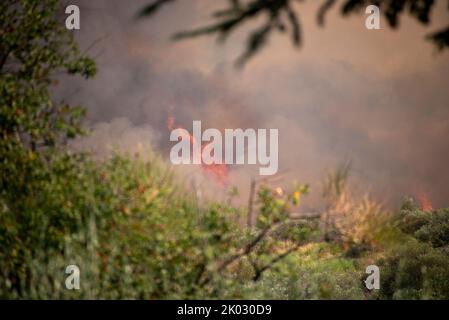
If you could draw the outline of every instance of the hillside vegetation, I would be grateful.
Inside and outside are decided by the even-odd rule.
[[[329,175],[324,185],[323,200],[328,204],[320,219],[289,219],[289,211],[301,206],[301,198],[309,191],[306,185],[297,185],[286,191],[263,186],[258,189],[255,205],[257,220],[254,227],[248,228],[240,223],[247,213],[244,209],[232,207],[226,203],[197,202],[190,191],[155,152],[149,150],[143,155],[115,154],[105,161],[96,161],[88,154],[71,152],[66,146],[66,141],[84,133],[80,124],[85,109],[52,100],[51,94],[55,73],[65,72],[89,78],[95,74],[95,62],[79,52],[75,42],[58,19],[58,1],[7,0],[0,3],[0,137],[0,299],[95,299],[253,298],[276,299],[449,299],[449,209],[424,212],[409,198],[398,212],[390,213],[368,197],[355,197],[347,184],[348,169],[344,167]],[[365,267],[374,263],[381,268],[381,290],[368,291],[364,285]],[[81,270],[81,290],[65,289],[65,267],[73,263]]]

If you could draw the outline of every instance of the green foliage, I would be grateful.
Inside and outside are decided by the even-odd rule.
[[[429,212],[422,212],[412,200],[408,200],[403,206],[400,214],[396,222],[401,231],[412,236],[421,242],[426,243],[435,248],[443,248],[449,246],[449,209],[442,209]]]
[[[81,132],[79,121],[84,113],[83,108],[70,106],[64,103],[55,103],[52,99],[50,91],[52,85],[56,84],[54,78],[58,73],[65,72],[73,74],[79,74],[87,78],[93,76],[96,71],[94,61],[80,54],[72,35],[65,28],[64,22],[57,15],[59,7],[59,2],[55,0],[38,1],[28,0],[7,0],[0,3],[0,93],[1,153],[13,151],[16,145],[35,150],[42,147],[54,145],[61,137],[73,137]]]
[[[26,176],[25,181],[33,194],[19,193],[14,201],[1,201],[2,212],[0,218],[0,247],[9,249],[0,251],[0,297],[39,298],[168,298],[193,297],[197,294],[211,293],[206,286],[200,286],[201,276],[207,272],[211,262],[228,253],[234,242],[231,237],[232,225],[229,218],[233,212],[219,205],[211,205],[204,209],[196,207],[173,182],[169,171],[161,165],[157,159],[147,162],[137,158],[117,156],[104,163],[94,163],[82,156],[65,155],[53,159],[51,166],[40,166],[42,180]],[[62,287],[65,266],[71,263],[78,265],[82,271],[83,291],[73,293]]]
[[[299,207],[301,200],[301,196],[309,194],[309,185],[300,185],[296,184],[294,187],[292,192],[286,193],[280,188],[278,188],[273,190],[266,186],[262,185],[258,191],[258,202],[260,206],[259,210],[260,212],[257,221],[257,225],[259,228],[276,223],[288,221],[289,215],[289,209],[293,207]]]
[[[92,161],[87,154],[72,154],[66,151],[61,143],[82,133],[79,122],[85,113],[82,108],[54,102],[51,95],[51,87],[58,72],[63,72],[90,77],[96,72],[94,62],[80,54],[70,32],[65,30],[57,15],[59,7],[57,0],[40,2],[23,0],[2,2],[0,18],[2,36],[1,47],[0,111],[1,131],[0,152],[1,156],[0,231],[0,298],[177,298],[216,297],[233,294],[229,288],[239,283],[231,271],[235,264],[251,255],[259,257],[258,277],[286,254],[270,254],[268,244],[277,242],[268,233],[272,227],[267,225],[256,235],[244,233],[234,222],[233,215],[239,214],[236,209],[220,204],[198,205],[173,179],[169,169],[153,155],[148,162],[138,158],[117,155],[102,163]],[[64,268],[71,263],[81,268],[83,290],[72,292],[64,288]],[[281,212],[268,201],[264,214],[269,219]]]
[[[354,261],[350,259],[346,259],[342,257],[343,252],[337,247],[326,244],[315,244],[306,247],[285,259],[283,263],[279,264],[263,278],[260,282],[247,285],[247,292],[249,298],[266,299],[361,299],[365,298],[362,287],[362,282],[359,280],[361,276]]]
[[[308,240],[315,227],[306,225],[274,224],[247,234],[233,222],[239,213],[236,209],[219,204],[197,205],[181,186],[177,185],[169,169],[155,155],[147,162],[141,158],[117,155],[102,163],[93,162],[87,155],[73,155],[61,152],[44,163],[39,157],[30,161],[28,169],[23,171],[19,179],[26,191],[12,194],[7,193],[1,198],[0,235],[0,251],[0,298],[137,298],[141,299],[239,297],[242,282],[257,282],[265,271],[270,271]],[[70,264],[77,264],[82,272],[82,291],[69,291],[64,288],[64,268]],[[247,264],[248,277],[235,271],[237,267]]]
[[[360,281],[363,260],[350,259],[340,243],[318,242],[322,233],[317,220],[291,221],[289,212],[300,205],[302,196],[309,192],[308,185],[297,185],[289,192],[262,186],[258,191],[259,213],[256,228],[245,229],[237,223],[242,211],[222,203],[197,203],[187,189],[179,184],[169,168],[153,153],[145,161],[141,155],[132,156],[116,154],[103,162],[93,161],[88,154],[67,152],[63,142],[82,133],[80,122],[84,114],[83,108],[53,101],[51,94],[56,75],[61,72],[89,77],[95,74],[95,63],[80,53],[72,37],[58,17],[58,1],[7,0],[0,3],[0,297],[9,299],[94,298],[110,299],[225,298],[354,299],[365,298]],[[383,269],[381,291],[371,296],[382,298],[449,298],[449,261],[448,257],[449,209],[423,213],[410,201],[405,203],[400,214],[392,220],[382,220],[382,224],[393,224],[401,233],[401,240],[391,252],[386,252],[378,263]],[[353,243],[378,242],[377,234],[385,234],[386,228],[374,229],[366,216],[381,209],[373,202],[352,205],[346,196],[345,186],[347,169],[328,181],[325,195],[330,202],[329,208],[344,209],[353,217],[339,224],[340,232]],[[81,290],[70,291],[64,287],[65,267],[71,264],[79,266],[81,273]],[[233,189],[229,194],[228,204],[239,190]],[[148,10],[153,11],[166,0]],[[374,238],[367,237],[374,231]]]
[[[423,212],[416,206],[412,200],[407,200],[404,204],[400,214],[395,218],[394,222],[397,226],[406,236],[400,245],[392,250],[387,256],[379,261],[379,266],[382,270],[381,287],[378,297],[386,299],[449,299],[449,209],[443,209],[430,212]]]
[[[28,228],[28,224],[34,224],[39,217],[38,213],[26,211],[29,205],[38,207],[46,200],[42,196],[48,186],[43,182],[71,177],[58,174],[66,169],[52,148],[66,138],[71,138],[82,132],[79,122],[84,114],[84,108],[70,106],[65,103],[55,103],[51,96],[51,85],[55,83],[54,78],[57,72],[78,73],[88,77],[95,73],[95,65],[93,61],[79,54],[76,44],[71,35],[57,16],[59,6],[58,1],[51,0],[41,1],[22,0],[18,1],[7,0],[0,3],[0,132],[0,197],[3,208],[2,219],[14,219],[23,220],[23,224],[17,231],[12,227],[13,232],[20,233],[22,228]],[[51,210],[46,218],[49,224],[57,223],[57,214]],[[45,239],[54,243],[56,236],[51,230]],[[18,254],[21,244],[16,243],[18,248],[12,248],[12,254]],[[56,192],[52,197],[61,202]],[[14,217],[8,216],[6,212],[14,212]],[[12,233],[6,233],[3,237],[9,237]],[[51,170],[57,170],[55,176]]]

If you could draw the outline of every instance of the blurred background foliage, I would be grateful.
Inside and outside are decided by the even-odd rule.
[[[222,0],[223,8],[211,13],[212,23],[192,30],[183,30],[173,35],[173,39],[180,39],[208,35],[216,35],[219,41],[224,41],[234,32],[250,21],[263,17],[262,23],[248,35],[245,50],[237,60],[237,65],[241,66],[262,49],[273,33],[288,35],[295,47],[300,47],[303,37],[300,17],[301,13],[297,5],[304,0]],[[424,26],[429,25],[436,4],[436,0],[317,0],[320,4],[316,14],[317,25],[324,26],[326,17],[329,11],[338,6],[342,17],[364,13],[368,5],[376,5],[386,20],[390,28],[397,28],[400,24],[400,16],[408,15]],[[434,31],[427,35],[426,39],[432,42],[439,51],[449,48],[449,26],[442,29]],[[138,16],[143,17],[151,16],[163,7],[174,4],[177,0],[154,0],[141,10]],[[449,2],[447,8],[449,9]]]
[[[399,213],[390,213],[367,195],[356,196],[348,183],[349,166],[344,166],[329,174],[323,185],[323,200],[328,204],[318,218],[291,219],[290,212],[301,204],[301,197],[310,192],[307,185],[295,185],[290,191],[261,185],[257,193],[257,222],[253,228],[240,224],[247,211],[224,203],[199,202],[158,155],[147,149],[135,155],[117,153],[105,161],[96,161],[88,154],[71,152],[64,142],[84,132],[79,124],[85,109],[53,100],[51,93],[55,75],[61,72],[90,77],[95,74],[95,62],[79,52],[71,33],[62,28],[59,1],[6,0],[0,3],[0,123],[0,299],[93,299],[254,298],[277,299],[449,299],[449,209],[422,211],[412,199],[407,199]],[[381,290],[370,292],[363,287],[364,271],[367,264],[378,264],[381,269]],[[70,291],[65,288],[65,267],[71,264],[79,266],[81,273],[81,290]]]

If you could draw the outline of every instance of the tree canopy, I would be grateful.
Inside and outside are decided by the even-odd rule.
[[[294,46],[299,47],[302,41],[302,34],[300,18],[300,13],[295,4],[303,1],[299,0],[223,0],[224,8],[211,13],[214,22],[206,26],[191,30],[183,30],[175,34],[173,39],[180,39],[210,34],[218,35],[219,40],[224,41],[234,31],[247,22],[259,16],[264,16],[265,20],[258,28],[250,33],[248,37],[245,50],[236,62],[241,65],[246,62],[264,46],[273,31],[288,35],[291,39]],[[397,28],[400,23],[400,17],[407,14],[426,26],[430,23],[436,1],[430,0],[323,0],[316,14],[317,24],[324,26],[327,12],[339,4],[341,15],[346,16],[363,12],[368,5],[377,5],[386,19],[390,28]],[[449,27],[430,33],[427,38],[435,44],[437,48],[441,50],[449,48]],[[141,17],[152,15],[164,6],[177,1],[178,0],[156,0],[142,9],[139,15]]]

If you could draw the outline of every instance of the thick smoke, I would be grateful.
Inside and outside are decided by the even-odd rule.
[[[217,45],[213,39],[205,38],[175,42],[169,40],[173,32],[203,24],[208,18],[212,1],[183,1],[167,7],[154,17],[137,21],[135,15],[148,1],[75,1],[81,8],[81,28],[76,35],[81,47],[97,60],[99,72],[96,78],[88,81],[65,79],[57,94],[74,103],[80,103],[88,108],[87,125],[93,129],[92,137],[73,143],[76,148],[86,147],[104,154],[115,144],[126,150],[134,150],[138,144],[150,144],[166,157],[171,145],[166,124],[168,116],[174,116],[177,124],[191,130],[192,120],[202,120],[204,127],[225,128],[279,128],[279,170],[286,173],[285,186],[294,180],[311,183],[313,195],[319,196],[319,181],[324,173],[346,159],[352,159],[354,179],[358,185],[370,190],[382,200],[396,206],[403,196],[425,192],[435,206],[449,205],[449,114],[447,80],[449,61],[447,53],[436,55],[431,45],[423,40],[425,33],[414,21],[404,19],[398,32],[387,30],[369,31],[364,28],[364,16],[345,19],[332,12],[325,29],[318,29],[314,20],[315,3],[301,6],[305,41],[302,50],[294,50],[286,39],[276,38],[244,70],[235,70],[233,61],[242,49],[245,31],[239,32],[224,45]],[[256,166],[231,167],[229,184],[239,186],[244,204],[251,176],[257,173]],[[431,27],[439,27],[448,18],[439,13]],[[225,195],[224,187],[213,186],[214,194]]]

